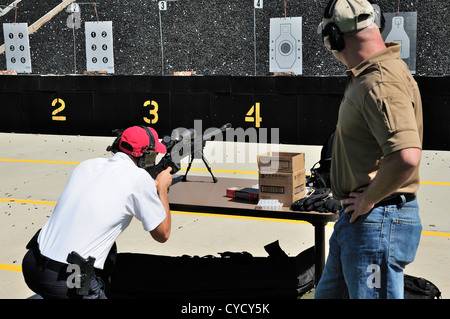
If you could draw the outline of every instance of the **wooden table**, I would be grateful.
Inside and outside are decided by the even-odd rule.
[[[258,182],[257,180],[247,179],[225,178],[218,178],[218,183],[213,183],[212,177],[188,176],[186,181],[181,181],[181,176],[174,175],[172,184],[169,194],[169,201],[171,210],[227,215],[256,217],[306,221],[310,223],[314,226],[315,258],[315,283],[317,284],[321,276],[325,263],[325,225],[337,219],[337,214],[331,213],[307,212],[292,211],[288,207],[284,207],[280,210],[259,210],[255,209],[256,203],[243,200],[239,200],[226,197],[226,189],[235,186],[250,187]]]

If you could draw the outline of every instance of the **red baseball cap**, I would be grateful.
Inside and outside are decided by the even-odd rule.
[[[166,153],[166,146],[159,141],[157,132],[151,127],[147,127],[153,136],[153,139],[155,144],[154,148],[150,147],[151,142],[150,141],[151,139],[148,134],[144,127],[138,126],[134,126],[126,129],[123,133],[120,140],[119,144],[119,148],[125,153],[133,156],[138,157],[142,156],[145,151],[149,148],[153,149],[156,153]]]

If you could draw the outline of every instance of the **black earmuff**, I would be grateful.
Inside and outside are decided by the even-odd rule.
[[[329,49],[335,51],[342,51],[345,47],[345,43],[344,38],[342,33],[338,27],[335,23],[328,23],[323,30],[323,38],[327,36],[328,36],[329,45]]]
[[[339,28],[336,24],[332,22],[323,27],[322,33],[322,38],[324,42],[325,37],[328,37],[329,45],[329,49],[335,51],[342,51],[345,47],[345,43],[343,35]],[[377,26],[380,28],[380,33],[382,33],[384,29],[385,21],[384,15],[382,14],[381,10],[377,4],[376,7],[374,5],[375,21],[381,24]],[[333,15],[333,11],[336,4],[338,0],[330,0],[327,5],[324,12],[324,18],[331,19]],[[368,1],[373,5],[372,1]]]
[[[322,37],[323,41],[328,36],[329,45],[329,49],[335,51],[342,51],[345,47],[345,42],[342,33],[338,27],[335,23],[329,23],[322,29]],[[330,0],[327,5],[324,12],[324,18],[331,19],[333,15],[333,11],[336,4],[337,0]]]
[[[143,126],[141,126],[146,132],[149,138],[149,146],[148,148],[152,149],[151,150],[155,149],[156,145],[154,137],[152,133],[148,128],[149,127]]]
[[[141,126],[146,132],[149,138],[149,145],[143,153],[143,155],[139,158],[137,166],[141,168],[144,168],[146,165],[146,155],[152,155],[152,153],[155,153],[154,150],[156,146],[155,140],[153,135],[151,131],[145,126]]]
[[[145,168],[148,163],[152,165],[156,159],[156,153],[154,150],[156,146],[155,139],[151,131],[145,126],[141,126],[146,132],[149,138],[149,146],[143,148],[142,152],[143,152],[142,156],[138,160],[137,166],[141,168]],[[119,151],[119,144],[124,148],[133,153],[133,147],[128,143],[123,140],[121,144],[121,138],[124,130],[115,129],[117,130],[113,130],[113,134],[116,135],[116,138],[112,144],[105,149],[108,151],[110,151],[115,154]]]

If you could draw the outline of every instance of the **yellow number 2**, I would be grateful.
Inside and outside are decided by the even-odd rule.
[[[255,126],[259,128],[262,121],[262,119],[260,116],[260,103],[258,102],[253,105],[247,113],[245,119],[246,122],[255,122]],[[255,114],[254,115],[254,116],[251,115]]]
[[[60,105],[59,107],[52,111],[52,120],[57,121],[66,121],[66,116],[54,116],[57,114],[61,112],[65,109],[65,102],[61,99],[59,98],[55,98],[52,102],[52,107],[54,107],[58,104]]]
[[[158,119],[158,104],[157,102],[152,100],[152,101],[147,100],[147,101],[144,102],[143,106],[146,107],[150,105],[154,108],[149,110],[149,114],[153,116],[153,119],[150,119],[146,117],[143,118],[145,122],[149,124],[153,124],[157,123]]]

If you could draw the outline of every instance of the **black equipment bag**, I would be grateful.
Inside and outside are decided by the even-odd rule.
[[[441,299],[441,293],[437,286],[431,282],[423,278],[413,276],[404,274],[404,299]]]
[[[333,198],[331,191],[331,182],[330,178],[332,150],[332,146],[335,132],[334,130],[328,137],[326,141],[322,146],[320,160],[314,164],[310,170],[312,175],[306,177],[306,186],[310,187],[314,192],[306,197],[300,199],[291,204],[290,209],[296,211],[305,211],[328,212],[337,213],[342,208],[340,201]]]
[[[178,257],[131,253],[118,253],[114,271],[111,278],[111,286],[107,297],[113,299],[117,298],[128,299],[134,298],[163,299],[253,299],[260,298],[283,299],[297,299],[314,287],[314,247],[309,248],[295,257],[289,257],[281,249],[277,241],[264,247],[269,254],[269,257],[254,257],[247,252],[231,252],[219,253],[220,257],[215,257],[210,255],[202,257],[185,255]]]
[[[331,163],[332,151],[332,147],[335,131],[333,131],[328,137],[326,141],[322,146],[320,160],[316,163],[313,166],[310,170],[312,175],[309,182],[312,184],[311,186],[318,188],[331,188],[330,175]],[[318,163],[320,167],[316,167]]]

